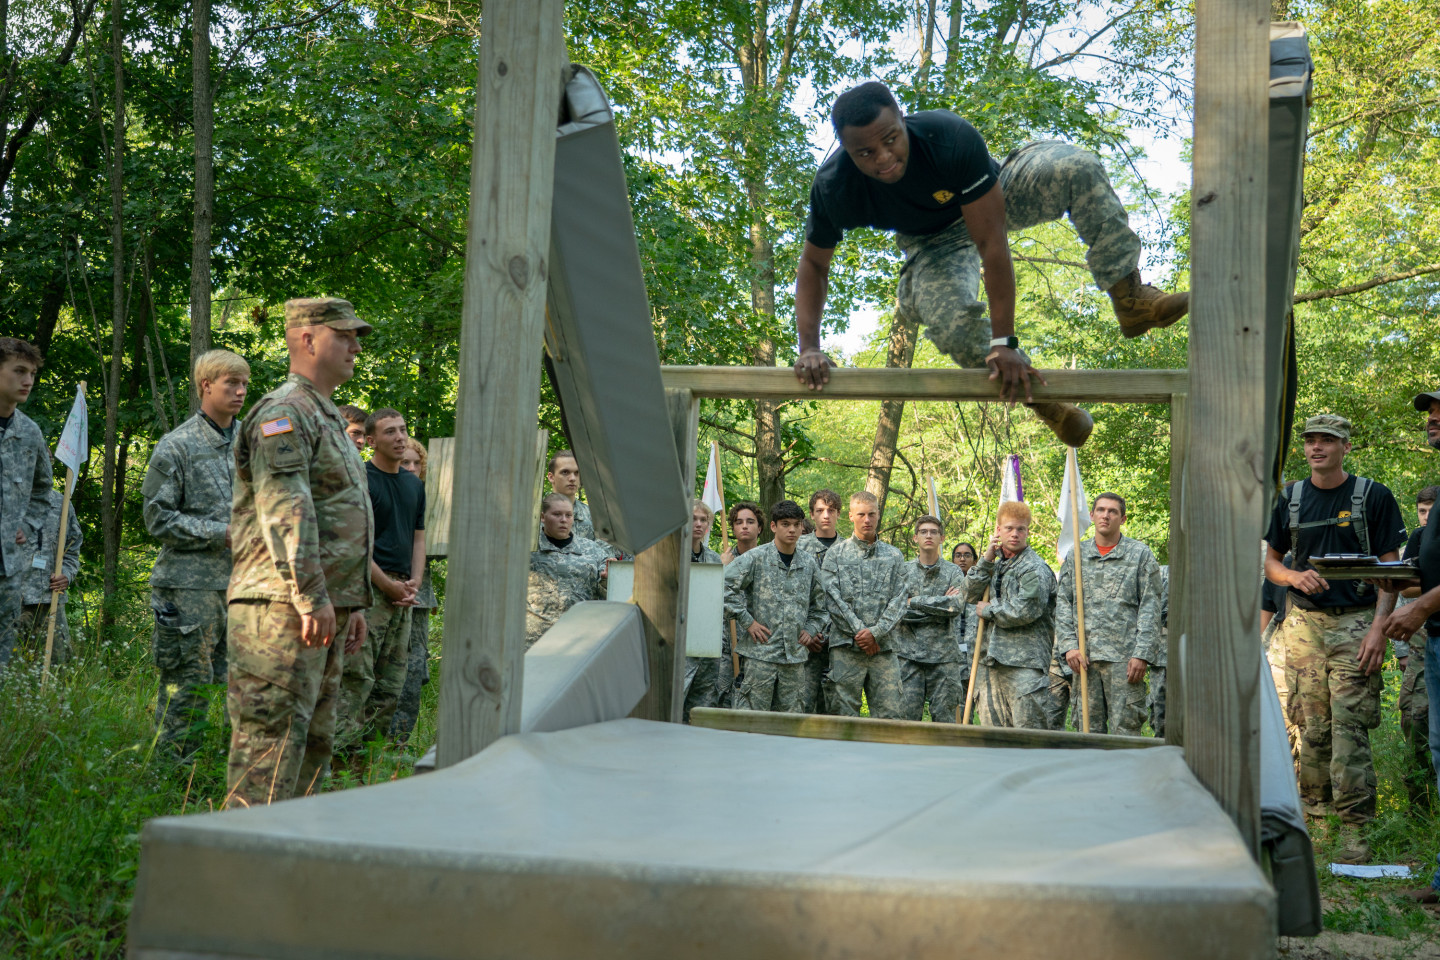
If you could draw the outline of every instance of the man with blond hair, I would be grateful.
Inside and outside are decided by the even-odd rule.
[[[975,663],[979,723],[990,726],[1044,729],[1048,728],[1049,682],[1048,669],[1053,655],[1056,582],[1053,571],[1027,543],[1033,514],[1024,502],[1007,501],[997,511],[996,530],[985,553],[966,576],[966,599],[976,603],[976,614],[986,628],[979,659]]]
[[[150,459],[143,487],[143,515],[148,532],[162,545],[151,574],[153,625],[152,657],[160,676],[155,717],[161,745],[186,758],[199,747],[209,703],[202,688],[227,681],[227,590],[231,574],[230,525],[235,462],[233,441],[242,422],[238,418],[247,394],[251,369],[245,359],[230,351],[216,348],[199,356],[192,375],[200,402],[198,412],[160,439]]]

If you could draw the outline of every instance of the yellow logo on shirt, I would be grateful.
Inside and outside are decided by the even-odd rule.
[[[1337,519],[1344,521],[1339,523],[1336,526],[1343,527],[1348,527],[1352,525],[1346,518],[1352,517],[1351,511],[1347,510],[1340,510],[1337,515]]]
[[[947,190],[941,189],[932,194],[933,198],[942,205],[947,203],[954,198],[954,194]]]

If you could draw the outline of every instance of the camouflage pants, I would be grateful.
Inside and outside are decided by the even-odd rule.
[[[801,712],[803,684],[805,677],[805,663],[792,664],[771,662],[742,656],[744,678],[735,703],[736,709],[796,713]]]
[[[1330,812],[1330,805],[1346,823],[1361,824],[1374,818],[1376,805],[1376,777],[1372,759],[1369,731],[1379,726],[1381,672],[1366,676],[1356,660],[1362,639],[1373,621],[1373,610],[1368,609],[1336,615],[1322,611],[1303,610],[1292,606],[1275,639],[1284,646],[1290,718],[1300,727],[1299,756],[1299,788],[1308,813],[1319,815]]]
[[[23,606],[22,599],[22,591],[24,580],[23,570],[19,575],[10,575],[0,574],[0,674],[3,672],[11,657],[19,636]]]
[[[1127,677],[1128,661],[1092,661],[1086,680],[1089,703],[1090,725],[1089,732],[1138,737],[1142,735],[1142,728],[1146,718],[1146,685],[1143,679],[1137,683],[1129,683]],[[1078,676],[1072,685],[1078,710],[1080,686]],[[1083,729],[1083,721],[1077,729]]]
[[[1284,621],[1273,618],[1262,633],[1262,647],[1275,684],[1286,726],[1287,737],[1292,755],[1298,759],[1300,729],[1291,716],[1289,690],[1286,677],[1284,644],[1276,642],[1275,637]]]
[[[1050,702],[1049,690],[1050,680],[1047,672],[1036,668],[1019,667],[983,662],[976,681],[978,702],[977,723],[989,726],[1035,729],[1048,729]]]
[[[955,723],[957,708],[963,704],[966,686],[964,664],[959,661],[928,663],[899,658],[900,677],[902,692],[901,719],[922,721],[925,702],[929,701],[932,722]]]
[[[1060,731],[1066,730],[1067,715],[1071,709],[1073,672],[1069,671],[1068,666],[1062,666],[1058,659],[1052,659],[1047,676],[1048,684],[1048,701],[1046,705],[1046,729]],[[1077,719],[1075,729],[1079,730],[1080,724]]]
[[[806,673],[802,695],[802,712],[812,714],[826,713],[823,692],[823,681],[829,665],[829,648],[827,646],[819,652],[811,651],[805,665]]]
[[[159,673],[155,718],[161,744],[170,747],[183,757],[192,754],[201,744],[209,703],[204,686],[226,683],[227,633],[228,614],[225,591],[153,587],[152,592],[152,609],[155,619],[152,635],[152,659]]]
[[[900,719],[902,709],[902,699],[898,658],[893,651],[883,650],[872,656],[864,653],[852,644],[832,646],[829,651],[829,664],[823,683],[825,703],[830,711],[839,716],[860,716],[862,690],[866,700],[870,718]]]
[[[45,604],[23,606],[20,630],[20,644],[39,662],[43,662],[45,646],[49,632],[50,606]],[[63,593],[56,606],[52,662],[58,664],[66,662],[70,655],[71,640],[66,611],[66,601]]]
[[[430,610],[426,608],[412,608],[407,665],[404,685],[399,697],[389,735],[400,744],[407,742],[417,722],[421,704],[422,688],[430,680],[429,659],[429,620]]]
[[[411,607],[399,607],[381,596],[366,612],[368,632],[361,650],[345,659],[336,725],[335,744],[337,752],[354,748],[364,741],[388,735],[408,673],[411,618]]]
[[[1155,737],[1164,739],[1166,727],[1166,709],[1167,675],[1166,667],[1152,666],[1150,670],[1149,690],[1147,697],[1147,705],[1150,723]]]
[[[348,629],[349,611],[336,610],[337,636],[328,646],[307,647],[301,640],[301,616],[294,606],[279,601],[243,600],[229,604],[229,678],[227,704],[232,730],[227,776],[227,807],[256,806],[314,792],[332,757],[338,696],[343,665],[343,639]]]
[[[689,723],[691,710],[696,707],[716,707],[718,700],[718,673],[722,662],[721,658],[687,656],[682,718],[684,722]]]
[[[1424,652],[1418,640],[1425,640],[1423,632],[1412,639],[1412,648],[1402,680],[1397,703],[1402,734],[1407,747],[1407,771],[1404,778],[1408,797],[1412,805],[1433,809],[1436,801],[1435,791],[1436,773],[1432,764],[1429,737],[1429,707]]]
[[[1099,158],[1080,148],[1053,140],[1028,143],[1013,150],[1002,164],[999,180],[1005,201],[1007,231],[1023,230],[1068,215],[1087,248],[1086,262],[1100,290],[1108,289],[1131,273],[1139,263],[1140,242]],[[896,235],[896,242],[907,256],[897,286],[897,311],[927,327],[926,337],[962,367],[982,368],[992,334],[984,303],[977,300],[981,280],[980,258],[962,218],[938,233],[925,236]]]

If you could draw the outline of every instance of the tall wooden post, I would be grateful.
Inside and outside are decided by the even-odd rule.
[[[642,611],[650,673],[649,691],[632,712],[633,717],[678,723],[682,714],[686,622],[685,617],[688,606],[690,526],[688,522],[682,528],[636,556],[632,600]],[[666,389],[665,394],[681,468],[680,482],[685,485],[687,517],[694,486],[698,424],[698,403],[688,389]]]
[[[1168,745],[1183,746],[1185,725],[1184,674],[1180,639],[1185,629],[1188,600],[1186,569],[1184,513],[1185,491],[1185,466],[1189,443],[1188,420],[1188,395],[1174,394],[1170,404],[1170,490],[1171,512],[1169,532],[1169,573],[1166,699],[1165,739]]]
[[[437,761],[441,768],[470,757],[503,735],[518,731],[522,683],[528,558],[534,536],[531,528],[535,430],[549,245],[556,125],[562,88],[564,0],[487,0],[478,79],[461,333],[449,578],[465,587],[447,596]]]
[[[1259,848],[1259,677],[1261,654],[1257,626],[1261,583],[1258,548],[1269,503],[1265,435],[1265,220],[1268,156],[1269,3],[1265,0],[1197,0],[1195,110],[1192,204],[1192,303],[1189,338],[1189,441],[1197,455],[1187,458],[1184,496],[1187,592],[1204,603],[1185,603],[1184,738],[1187,763],[1233,819],[1252,851]]]

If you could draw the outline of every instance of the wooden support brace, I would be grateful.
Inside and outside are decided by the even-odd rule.
[[[997,384],[988,379],[988,371],[971,369],[835,369],[823,391],[815,392],[801,386],[789,368],[665,366],[661,370],[666,387],[689,389],[696,397],[755,400],[826,399],[978,401],[998,401]],[[1034,399],[1073,402],[1166,403],[1174,393],[1187,391],[1188,376],[1185,370],[1046,370],[1047,386],[1034,385]]]
[[[1272,495],[1265,452],[1265,226],[1268,158],[1269,4],[1266,0],[1196,0],[1195,113],[1192,206],[1189,441],[1204,454],[1185,463],[1184,500],[1185,588],[1203,603],[1185,603],[1183,680],[1185,753],[1188,765],[1233,819],[1244,841],[1258,854],[1260,757],[1258,732],[1261,653],[1257,626],[1261,584],[1259,545]]]
[[[551,214],[556,125],[564,65],[563,0],[487,0],[476,91],[476,114],[460,347],[449,579],[465,588],[448,592],[445,622],[437,760],[441,768],[463,760],[520,727],[528,558],[535,532],[531,529],[535,431]]]
[[[1164,746],[1158,739],[1151,738],[926,722],[710,708],[694,708],[691,712],[691,726],[770,735],[820,739],[941,746],[997,747],[1035,749],[1141,749]]]
[[[649,691],[631,713],[632,717],[678,723],[682,716],[685,655],[685,615],[688,605],[690,527],[688,521],[682,528],[636,556],[632,600],[642,611],[650,673]],[[677,481],[684,485],[687,517],[694,484],[698,425],[698,403],[688,390],[666,389],[666,399],[682,473]]]
[[[1170,745],[1183,746],[1185,713],[1184,682],[1184,666],[1181,651],[1181,639],[1184,630],[1188,595],[1187,583],[1184,514],[1185,490],[1184,484],[1186,455],[1188,450],[1188,397],[1184,394],[1178,394],[1171,398],[1170,469],[1169,587],[1167,645],[1165,742]]]

